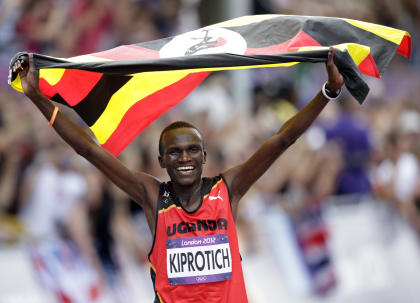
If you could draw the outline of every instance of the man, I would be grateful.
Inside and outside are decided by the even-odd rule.
[[[84,157],[99,169],[143,208],[151,231],[154,237],[154,242],[149,257],[151,264],[151,273],[156,295],[155,302],[247,302],[236,232],[234,221],[237,215],[240,198],[247,192],[250,187],[271,165],[312,123],[329,101],[338,95],[344,80],[333,61],[334,49],[330,48],[327,65],[328,80],[324,87],[309,104],[284,124],[278,132],[270,138],[245,162],[224,172],[215,178],[201,178],[202,166],[207,161],[202,136],[195,127],[185,122],[176,122],[163,130],[159,143],[159,162],[161,167],[166,169],[171,181],[166,184],[145,172],[132,172],[107,151],[95,143],[92,138],[65,116],[59,112],[54,122],[54,104],[42,95],[38,85],[39,77],[38,71],[34,68],[33,57],[29,55],[29,66],[24,66],[24,61],[18,61],[13,68],[14,73],[19,71],[24,92],[50,122],[61,137],[78,153]]]

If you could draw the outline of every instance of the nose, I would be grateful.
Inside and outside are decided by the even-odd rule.
[[[186,150],[182,151],[180,155],[178,160],[180,161],[178,162],[186,162],[190,161],[190,156]]]

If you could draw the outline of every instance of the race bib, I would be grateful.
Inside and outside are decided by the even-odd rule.
[[[167,272],[170,285],[177,285],[216,282],[219,281],[230,280],[232,272],[232,260],[228,238],[226,234],[220,234],[216,235],[173,239],[166,240],[167,248]]]

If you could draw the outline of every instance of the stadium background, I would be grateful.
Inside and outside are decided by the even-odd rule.
[[[0,6],[0,302],[54,302],[54,296],[42,287],[30,259],[30,243],[46,243],[57,238],[72,238],[95,265],[93,269],[103,274],[107,291],[102,297],[103,302],[152,302],[153,294],[146,257],[151,240],[141,212],[93,168],[66,147],[31,103],[7,85],[8,62],[17,51],[26,50],[61,57],[68,57],[107,49],[120,45],[153,40],[174,35],[242,15],[268,13],[346,17],[395,27],[411,32],[413,47],[411,60],[396,55],[382,79],[366,79],[372,91],[362,107],[344,93],[340,101],[331,103],[310,130],[289,150],[243,199],[238,224],[245,277],[250,302],[417,302],[419,295],[420,261],[418,237],[420,230],[419,192],[420,170],[419,58],[417,33],[420,25],[420,2],[415,0],[325,1],[294,0],[225,1],[217,0],[104,0],[3,0]],[[120,158],[131,168],[146,170],[163,179],[168,179],[157,163],[157,138],[165,125],[176,120],[186,120],[196,125],[204,134],[209,158],[204,175],[213,175],[244,160],[291,115],[309,101],[326,79],[324,66],[301,64],[295,67],[214,73],[183,102],[157,120],[124,151]],[[48,204],[33,188],[54,189],[40,177],[45,167],[72,173],[80,184],[74,191],[67,192],[64,184],[58,200]],[[80,121],[71,112],[65,111],[76,121]]]

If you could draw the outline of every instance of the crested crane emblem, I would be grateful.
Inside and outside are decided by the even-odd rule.
[[[244,38],[238,33],[228,29],[219,27],[205,27],[207,28],[200,29],[176,36],[161,48],[160,53],[160,58],[167,58],[187,56],[221,53],[244,54],[247,48],[247,44]]]
[[[195,54],[197,52],[201,50],[207,49],[209,48],[218,47],[226,44],[228,42],[222,37],[212,37],[210,33],[208,33],[212,31],[209,29],[204,29],[201,31],[205,33],[203,37],[192,38],[190,39],[201,40],[196,44],[187,49],[185,53],[186,56]]]

